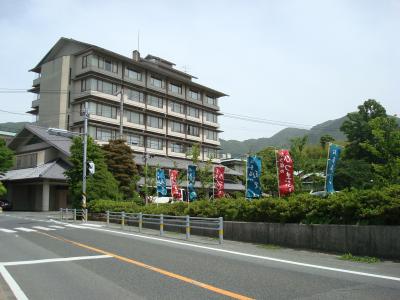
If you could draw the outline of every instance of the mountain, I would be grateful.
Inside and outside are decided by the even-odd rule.
[[[26,123],[27,124],[30,122],[7,122],[5,123],[0,123],[0,131],[4,131],[17,133],[23,129]]]
[[[233,157],[243,156],[250,152],[252,153],[257,152],[269,146],[282,147],[290,147],[290,139],[297,137],[301,137],[308,134],[308,142],[311,144],[318,144],[321,136],[328,134],[332,136],[337,140],[346,140],[345,135],[340,131],[340,127],[347,117],[346,116],[341,118],[324,122],[313,127],[309,130],[305,129],[291,128],[285,128],[274,135],[268,138],[250,139],[242,141],[232,140],[226,140],[220,139],[222,149],[220,153],[231,153]]]

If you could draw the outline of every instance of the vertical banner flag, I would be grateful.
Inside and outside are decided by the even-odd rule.
[[[224,174],[225,168],[221,166],[218,166],[214,167],[214,177],[215,189],[215,193],[214,197],[218,198],[222,198],[224,195]]]
[[[336,168],[337,162],[339,159],[341,151],[341,147],[337,145],[333,144],[329,144],[328,157],[327,163],[326,174],[325,191],[329,193],[331,193],[335,192],[333,185],[333,183],[334,173]]]
[[[246,183],[246,198],[258,198],[260,197],[262,192],[261,189],[260,181],[261,169],[261,160],[259,157],[255,156],[250,156],[247,158]]]
[[[290,155],[288,150],[285,150],[281,149],[283,150],[278,150],[277,154],[277,163],[279,178],[279,195],[283,196],[291,193],[294,192],[294,188],[293,165],[293,161]]]
[[[156,172],[156,183],[157,193],[159,197],[162,197],[167,196],[166,180],[164,170],[162,169],[157,169]]]
[[[171,196],[175,199],[180,199],[181,197],[181,193],[179,189],[177,181],[179,173],[178,170],[169,170],[169,174],[171,186]]]
[[[196,166],[194,165],[189,165],[188,168],[187,172],[188,188],[188,200],[190,201],[194,201],[197,197],[197,195],[195,189],[196,171]]]

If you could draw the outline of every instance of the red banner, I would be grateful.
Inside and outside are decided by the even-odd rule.
[[[224,172],[225,168],[223,167],[214,167],[214,175],[215,191],[215,195],[213,195],[217,198],[222,198],[224,195]]]
[[[293,166],[293,162],[292,158],[291,158],[288,150],[279,150],[277,153],[279,176],[279,191],[280,195],[287,195],[293,192],[294,192],[294,187]]]
[[[181,194],[180,190],[178,186],[177,179],[179,174],[178,170],[169,170],[169,174],[171,186],[171,196],[175,199],[181,199]]]

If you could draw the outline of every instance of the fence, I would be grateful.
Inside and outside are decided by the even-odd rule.
[[[184,216],[161,215],[152,214],[134,213],[116,212],[108,211],[103,214],[97,214],[96,216],[106,221],[106,226],[110,226],[111,223],[115,223],[120,225],[121,229],[125,229],[125,226],[130,225],[138,226],[138,231],[141,232],[145,224],[149,224],[159,229],[160,236],[164,236],[164,231],[169,228],[184,228],[187,240],[189,240],[191,235],[191,229],[198,229],[206,231],[214,231],[218,232],[219,243],[223,244],[223,218],[208,218]]]
[[[59,217],[61,221],[71,221],[75,222],[80,219],[81,221],[85,222],[88,220],[87,215],[88,217],[88,213],[87,209],[72,209],[64,208],[66,209],[60,208],[60,213]]]

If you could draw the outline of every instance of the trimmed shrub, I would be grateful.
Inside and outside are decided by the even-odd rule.
[[[321,198],[306,194],[296,194],[286,198],[267,198],[251,201],[242,198],[238,199],[232,199],[224,198],[211,201],[205,200],[196,201],[189,204],[182,202],[170,204],[151,204],[147,206],[140,206],[133,202],[127,202],[107,200],[94,200],[89,203],[89,210],[93,212],[103,212],[107,210],[113,211],[140,212],[151,214],[184,215],[213,218],[222,216],[225,220],[240,221],[319,224],[354,224],[377,225],[400,225],[400,185],[394,185],[380,190],[350,190],[333,194],[325,198]]]

